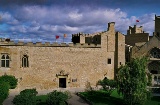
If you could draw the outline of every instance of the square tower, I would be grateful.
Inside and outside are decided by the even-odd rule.
[[[160,16],[156,16],[155,14],[155,34],[158,36],[160,36]]]

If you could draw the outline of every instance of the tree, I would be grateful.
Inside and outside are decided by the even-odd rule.
[[[10,89],[15,89],[17,85],[18,79],[15,78],[15,76],[9,75],[3,75],[0,77],[0,81],[8,82],[10,86]]]
[[[2,105],[2,102],[7,98],[9,94],[9,90],[10,86],[8,82],[0,81],[0,105]]]
[[[117,89],[119,94],[121,93],[126,104],[129,105],[143,105],[147,99],[147,77],[146,72],[147,58],[144,57],[140,58],[132,59],[131,62],[130,62],[123,66],[123,65],[120,67],[117,75]]]

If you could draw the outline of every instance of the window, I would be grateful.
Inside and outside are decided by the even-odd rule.
[[[10,63],[9,61],[10,61],[9,55],[7,54],[2,54],[1,61],[1,67],[9,67]]]
[[[27,55],[23,55],[22,60],[22,67],[29,67],[28,56]]]
[[[108,59],[108,64],[111,64],[111,58]]]
[[[120,64],[121,65],[122,65],[121,61]]]
[[[153,48],[150,52],[151,58],[160,58],[160,49],[156,48]]]

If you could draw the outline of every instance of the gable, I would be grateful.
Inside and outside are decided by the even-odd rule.
[[[152,39],[151,39],[142,46],[139,48],[137,49],[133,48],[137,46],[134,46],[132,49],[132,55],[131,53],[132,58],[134,58],[142,56],[149,56],[148,53],[149,55],[148,51],[149,53],[151,49],[157,47],[155,48],[160,48],[160,41],[158,37],[154,36],[153,37]],[[135,50],[137,51],[134,51]]]

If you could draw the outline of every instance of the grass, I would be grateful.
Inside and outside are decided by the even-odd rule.
[[[117,104],[122,105],[123,101],[122,95],[118,95],[117,90],[114,90],[111,95],[112,96],[105,95],[108,94],[104,91],[100,90],[99,91],[87,92],[81,92],[80,95],[91,102],[93,105],[119,105]],[[151,100],[147,100],[145,105],[160,105],[160,97],[156,96],[152,97],[151,96]]]
[[[107,92],[106,92],[102,90],[98,91],[93,91],[93,93],[91,92],[92,93],[85,92],[81,92],[80,95],[81,95],[87,99],[90,100],[93,105],[118,105],[119,104],[120,105],[122,102],[122,97],[120,97],[116,92],[112,92],[114,93],[110,96],[107,95]]]
[[[36,104],[39,105],[47,105],[46,101],[47,99],[47,95],[38,95],[40,96],[36,96],[36,99],[38,103]],[[67,105],[67,103],[65,104]]]

